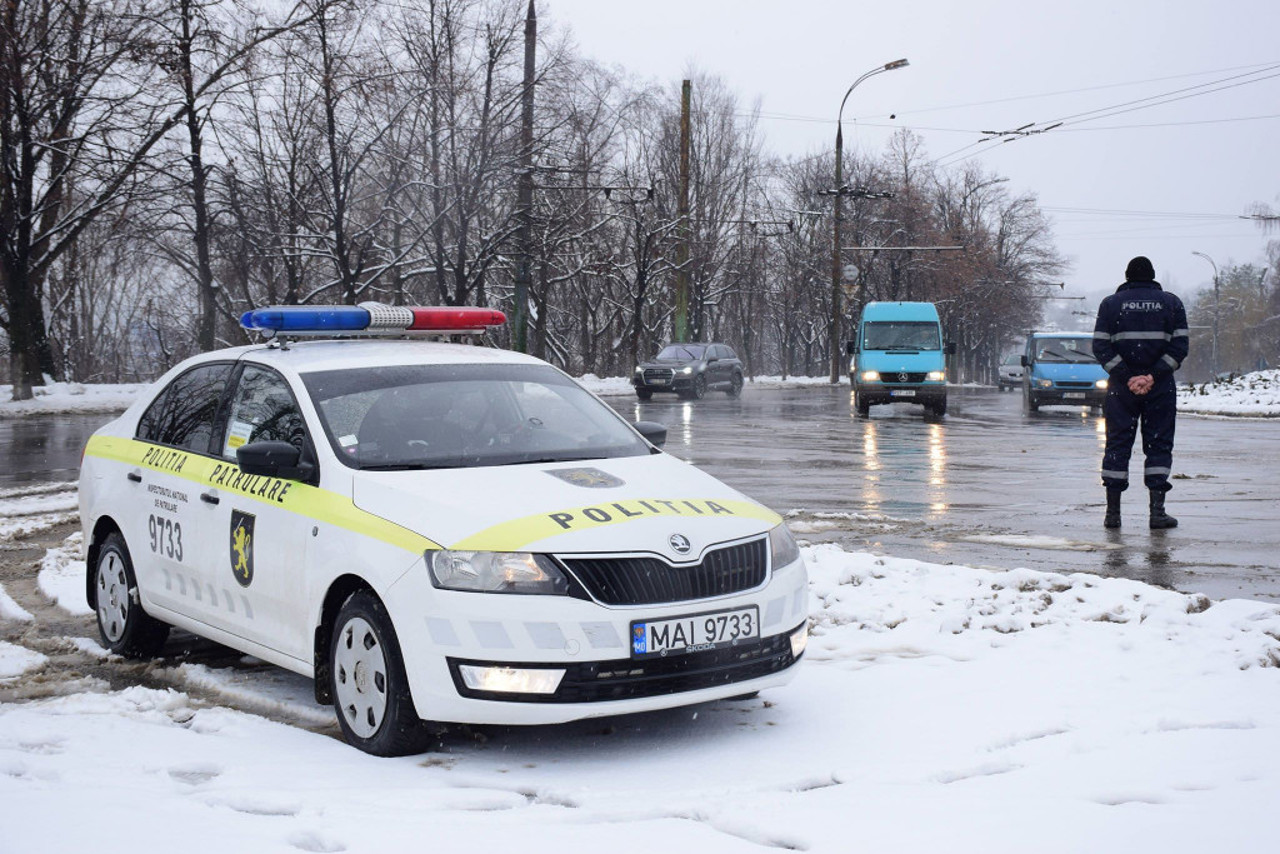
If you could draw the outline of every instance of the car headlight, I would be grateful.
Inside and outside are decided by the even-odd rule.
[[[1046,379],[1038,379],[1035,384],[1041,388],[1052,388],[1053,384],[1052,380]]]
[[[642,375],[643,373],[643,368],[639,366],[637,366],[633,372],[637,375]]]
[[[880,375],[878,371],[868,371],[864,371],[861,375],[862,382],[879,382],[880,378]]]
[[[1107,389],[1109,384],[1107,379],[1101,379],[1095,382],[1095,386],[1099,389]]]
[[[431,550],[424,553],[433,584],[442,589],[478,592],[542,594],[567,594],[568,580],[562,571],[545,555],[528,553]]]
[[[945,372],[941,371],[931,371],[926,374],[926,381],[939,382],[945,381],[946,377]]]
[[[685,366],[679,370],[680,373],[686,375],[694,373],[694,368],[691,366]]]
[[[790,565],[800,558],[799,548],[785,524],[781,523],[769,531],[769,539],[771,554],[771,565],[774,570]]]

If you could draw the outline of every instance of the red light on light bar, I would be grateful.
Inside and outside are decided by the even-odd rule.
[[[485,308],[466,307],[462,308],[444,307],[412,307],[413,322],[407,328],[414,331],[427,330],[451,331],[480,330],[490,326],[501,325],[507,321],[504,312]]]

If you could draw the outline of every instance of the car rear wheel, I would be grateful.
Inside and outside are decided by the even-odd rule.
[[[114,653],[130,658],[149,658],[159,652],[168,637],[170,627],[146,614],[141,606],[137,583],[129,553],[123,538],[119,533],[111,533],[102,543],[95,568],[94,584],[98,627],[104,647]]]
[[[340,609],[330,647],[330,670],[334,703],[341,728],[348,742],[363,751],[377,756],[399,756],[423,752],[430,743],[431,734],[416,712],[408,686],[399,645],[389,616],[382,602],[369,591],[358,591],[350,596]]]
[[[650,389],[636,388],[636,394],[639,400],[647,400],[651,399],[653,393]]]
[[[743,388],[744,383],[743,376],[739,373],[735,372],[726,391],[729,398],[736,398],[740,396]]]

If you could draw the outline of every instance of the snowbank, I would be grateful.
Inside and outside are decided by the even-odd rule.
[[[1280,368],[1243,374],[1227,380],[1181,386],[1178,391],[1178,406],[1180,411],[1214,415],[1268,417],[1280,417]]]
[[[35,414],[113,413],[125,410],[148,384],[101,384],[52,383],[33,389],[34,399],[26,401],[12,401],[12,385],[0,385],[0,418],[12,418]]]
[[[251,662],[231,669],[162,661],[147,670],[176,688],[75,689],[69,696],[0,705],[0,826],[7,850],[51,852],[403,851],[429,844],[433,851],[758,852],[762,846],[814,852],[1073,852],[1102,850],[1263,852],[1274,849],[1273,810],[1280,788],[1280,607],[1247,601],[1214,602],[1119,579],[1018,570],[1002,572],[850,553],[826,544],[802,549],[811,571],[812,640],[794,683],[758,697],[653,714],[559,726],[453,732],[432,754],[391,760],[374,759],[313,731],[325,713],[309,701],[307,680]],[[40,665],[0,646],[3,672]],[[213,696],[271,719],[209,703]]]

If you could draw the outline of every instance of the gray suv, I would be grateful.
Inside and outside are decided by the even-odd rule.
[[[653,360],[645,362],[636,367],[633,376],[633,385],[640,400],[648,400],[656,392],[674,392],[684,399],[701,399],[710,390],[724,391],[730,398],[739,396],[743,386],[743,374],[742,363],[728,345],[717,343],[672,343],[664,347]]]

